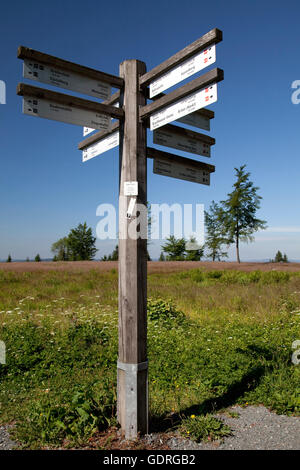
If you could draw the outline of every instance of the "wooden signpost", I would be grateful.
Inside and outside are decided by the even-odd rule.
[[[147,146],[147,127],[154,131],[153,143],[207,157],[211,157],[211,146],[215,144],[215,138],[169,123],[173,121],[210,131],[210,121],[215,114],[205,107],[217,100],[217,83],[223,80],[223,71],[217,68],[209,71],[167,94],[161,93],[216,61],[216,44],[222,40],[222,32],[215,28],[158,66],[148,72],[144,63],[137,60],[126,60],[120,64],[120,76],[118,77],[70,62],[21,46],[18,51],[18,57],[24,60],[24,77],[54,86],[67,89],[105,101],[93,101],[23,84],[18,85],[17,93],[23,97],[23,113],[30,115],[85,126],[84,136],[95,130],[78,145],[84,162],[110,149],[119,145],[119,350],[117,367],[118,383],[118,419],[126,438],[133,438],[148,432],[148,372],[147,347],[147,158],[153,158],[153,173],[206,185],[210,185],[210,174],[215,171],[215,167],[193,159],[182,157]],[[132,237],[132,222],[137,223]],[[119,90],[110,96],[112,87]]]

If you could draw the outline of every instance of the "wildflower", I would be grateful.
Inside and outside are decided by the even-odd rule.
[[[193,415],[195,414],[191,415],[191,419],[195,419],[195,415]]]

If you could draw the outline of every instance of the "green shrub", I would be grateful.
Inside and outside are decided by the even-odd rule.
[[[160,320],[175,320],[180,321],[184,319],[185,315],[180,311],[176,308],[171,300],[155,299],[149,298],[147,304],[148,318],[153,321]]]
[[[51,400],[47,400],[35,403],[30,407],[26,424],[22,426],[20,437],[25,433],[26,440],[36,445],[38,443],[46,444],[57,443],[63,439],[68,439],[73,442],[92,435],[96,431],[104,429],[108,426],[115,422],[114,418],[114,414],[116,398],[111,387],[107,387],[96,394],[93,389],[92,384],[87,388],[78,388],[66,403],[61,403]],[[97,388],[102,387],[99,383]]]
[[[203,441],[214,440],[223,438],[223,437],[231,435],[231,431],[229,427],[222,422],[211,415],[199,416],[193,416],[187,418],[183,420],[180,426],[180,432],[184,437],[188,437],[194,441],[198,442]]]

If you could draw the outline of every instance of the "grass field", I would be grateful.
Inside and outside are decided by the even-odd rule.
[[[151,430],[162,431],[178,429],[186,436],[197,439],[220,437],[230,432],[210,415],[234,404],[262,404],[279,413],[300,415],[300,367],[292,362],[292,343],[300,338],[300,273],[288,269],[279,271],[278,266],[266,265],[261,271],[258,264],[244,271],[238,270],[230,263],[219,263],[218,269],[209,269],[210,264],[179,265],[173,267],[163,263],[156,263],[150,271],[148,279],[148,326],[150,414]],[[116,425],[116,384],[118,284],[116,267],[110,263],[103,270],[64,264],[63,270],[58,264],[55,270],[31,268],[26,262],[23,269],[14,269],[12,262],[8,269],[0,270],[0,340],[5,341],[7,353],[6,365],[0,365],[0,424],[15,422],[15,437],[22,442],[24,447],[37,448],[48,446],[86,445],[95,433]]]

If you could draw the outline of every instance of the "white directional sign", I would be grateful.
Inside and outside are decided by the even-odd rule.
[[[150,98],[154,97],[160,93],[208,66],[212,64],[216,61],[216,47],[217,46],[213,45],[188,59],[178,66],[161,76],[150,84]]]
[[[83,127],[83,136],[85,136],[95,131],[97,129],[87,127]]]
[[[49,119],[82,126],[85,125],[101,130],[108,130],[111,125],[111,119],[110,117],[91,110],[77,108],[47,100],[28,96],[24,96],[23,101],[23,113],[33,116]]]
[[[211,104],[217,101],[217,84],[215,83],[208,87],[200,90],[178,101],[171,105],[166,107],[150,116],[150,129],[153,130],[162,126],[170,122],[177,120],[182,117],[195,111]]]
[[[26,78],[66,89],[72,90],[76,92],[85,94],[102,99],[108,99],[111,94],[111,86],[108,84],[76,73],[50,66],[28,59],[24,59],[23,70],[23,76]]]
[[[208,185],[210,185],[210,172],[196,168],[188,164],[181,164],[177,162],[166,161],[155,158],[153,164],[153,171],[154,173],[188,181]]]
[[[210,131],[210,119],[197,113],[191,113],[181,118],[177,119],[177,121],[192,126],[209,131]]]
[[[203,141],[190,137],[183,135],[179,135],[175,133],[170,130],[166,130],[163,128],[154,131],[153,136],[153,141],[155,144],[165,146],[192,153],[204,156],[209,157],[211,156],[210,145]]]
[[[113,133],[107,137],[91,145],[82,151],[82,161],[84,162],[93,158],[119,145],[119,131]]]
[[[96,129],[91,128],[87,127],[83,127],[83,136],[85,136],[95,131]],[[115,107],[118,107],[119,109],[119,104],[118,102],[112,105]]]

